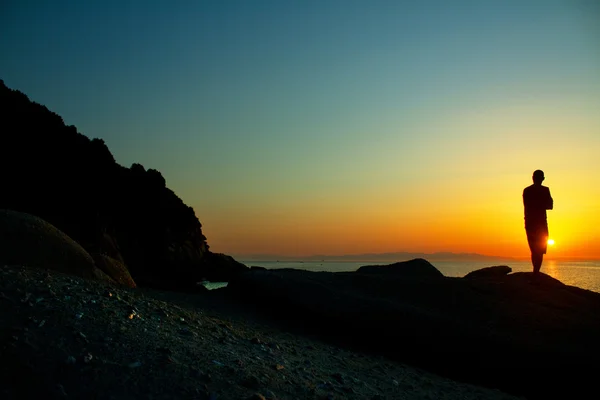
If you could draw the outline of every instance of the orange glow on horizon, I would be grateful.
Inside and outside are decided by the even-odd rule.
[[[318,167],[302,176],[306,183],[302,185],[292,178],[281,179],[275,187],[266,186],[261,193],[249,187],[241,205],[238,199],[232,198],[230,204],[221,202],[209,213],[199,215],[212,250],[233,254],[332,255],[398,252],[437,252],[476,253],[493,256],[525,259],[531,256],[525,234],[522,194],[524,188],[532,184],[531,173],[538,168],[543,169],[554,201],[554,209],[547,211],[550,238],[561,245],[549,246],[546,259],[600,259],[600,210],[597,200],[600,196],[600,175],[594,173],[600,165],[594,146],[571,140],[569,133],[574,126],[593,137],[600,137],[596,125],[585,126],[559,112],[543,114],[538,111],[509,107],[479,115],[469,113],[446,121],[445,129],[465,134],[463,141],[443,136],[417,158],[406,161],[410,154],[398,156],[399,144],[394,146],[393,139],[401,134],[388,127],[394,134],[386,146],[363,149],[370,162],[344,164],[339,169]],[[206,211],[206,206],[200,205],[194,209]],[[489,137],[498,138],[490,142]]]
[[[376,193],[368,191],[357,192],[343,198],[312,195],[298,195],[291,201],[252,202],[250,198],[243,209],[235,204],[220,208],[221,213],[216,213],[201,219],[208,242],[214,251],[235,254],[274,254],[294,256],[360,254],[368,253],[407,252],[431,253],[436,252],[475,253],[493,256],[527,259],[530,255],[525,235],[521,192],[528,183],[521,173],[520,180],[511,175],[495,181],[493,185],[488,185],[485,179],[463,182],[464,187],[485,188],[477,191],[457,190],[454,181],[431,182],[413,193],[404,193],[400,187],[389,187]],[[549,230],[555,245],[550,241],[546,259],[600,259],[600,234],[597,230],[600,218],[594,199],[600,197],[600,186],[585,185],[557,174],[546,173],[554,179],[548,182],[555,204],[554,210],[547,211]]]

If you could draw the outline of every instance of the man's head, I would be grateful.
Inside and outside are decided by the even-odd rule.
[[[544,181],[545,177],[544,176],[544,172],[541,170],[537,170],[533,172],[533,174],[532,178],[534,183],[536,184],[540,184]]]

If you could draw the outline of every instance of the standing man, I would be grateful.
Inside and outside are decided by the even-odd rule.
[[[534,277],[538,276],[542,265],[543,257],[547,250],[548,230],[546,210],[553,210],[553,201],[548,187],[541,185],[545,178],[542,170],[535,170],[532,177],[533,184],[525,188],[523,192],[525,227],[528,242],[531,252],[531,258],[533,267]]]

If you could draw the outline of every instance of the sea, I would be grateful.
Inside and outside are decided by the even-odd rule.
[[[575,286],[600,293],[600,260],[580,261],[544,260],[542,267],[542,272],[568,285]],[[292,268],[311,271],[346,272],[356,271],[360,267],[366,265],[383,265],[393,263],[389,261],[371,262],[367,260],[363,261],[275,261],[239,260],[247,266],[259,266],[272,269]],[[525,261],[518,261],[486,260],[484,261],[430,261],[440,272],[449,277],[462,277],[474,270],[495,265],[507,265],[511,267],[513,272],[532,272],[531,262]],[[228,285],[224,282],[212,282],[206,285],[210,290]]]

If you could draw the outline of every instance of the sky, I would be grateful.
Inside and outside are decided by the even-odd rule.
[[[419,1],[347,0],[83,1],[4,0],[0,4],[0,80],[47,107],[90,138],[103,138],[119,164],[126,166],[136,163],[161,171],[171,189],[196,212],[212,250],[240,257],[247,254],[324,255],[390,252],[469,252],[523,258],[529,255],[523,224],[522,189],[530,184],[533,170],[543,169],[554,200],[554,210],[548,212],[550,235],[556,242],[548,251],[548,258],[600,258],[600,6],[592,0]]]

